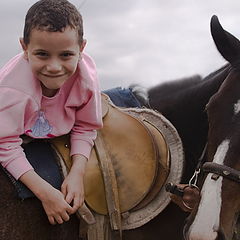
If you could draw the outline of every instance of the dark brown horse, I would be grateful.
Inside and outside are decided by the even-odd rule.
[[[185,152],[186,162],[182,182],[186,183],[194,171],[198,159],[204,147],[207,138],[208,126],[207,115],[205,111],[205,106],[208,102],[211,96],[217,92],[223,81],[229,73],[230,67],[227,65],[203,79],[198,77],[165,84],[153,87],[148,90],[149,100],[149,106],[154,109],[160,112],[168,119],[169,119],[178,131],[183,142]],[[69,240],[67,239],[75,240],[79,239],[79,222],[76,216],[72,216],[69,222],[59,225],[53,226],[49,224],[46,216],[40,202],[35,198],[31,198],[24,200],[19,200],[16,195],[16,190],[4,172],[0,168],[0,180],[1,184],[0,193],[0,208],[1,212],[0,225],[0,239],[29,240]],[[143,226],[133,230],[124,231],[123,238],[127,240],[148,240],[163,239],[174,240],[182,238],[182,231],[187,214],[183,212],[175,205],[170,203],[164,211],[148,223]],[[135,92],[137,98],[141,99],[137,92]]]
[[[229,72],[220,88],[211,98],[206,108],[208,117],[209,125],[207,157],[208,162],[203,165],[203,169],[206,173],[205,179],[201,191],[201,199],[199,204],[195,210],[191,215],[185,229],[186,240],[233,240],[234,229],[240,210],[240,142],[240,48],[240,41],[222,28],[216,16],[213,16],[211,23],[211,30],[213,38],[218,50],[221,54],[231,65]],[[239,232],[234,239],[240,239]]]
[[[0,221],[0,240],[23,240],[27,239],[32,240],[57,240],[78,239],[78,235],[79,221],[75,215],[72,216],[69,222],[66,222],[61,225],[57,225],[53,226],[49,223],[41,203],[38,199],[34,197],[23,200],[19,198],[15,187],[11,181],[1,167],[0,170],[0,180],[1,184],[0,191],[0,210],[1,214]],[[43,151],[48,150],[48,145],[43,144],[45,145],[39,146],[39,152]],[[31,152],[39,157],[42,155],[38,152],[33,151]]]
[[[205,107],[212,95],[217,91],[228,74],[230,67],[227,65],[212,73],[202,80],[197,76],[192,79],[185,79],[181,81],[172,82],[153,87],[148,90],[150,107],[160,112],[169,119],[178,131],[183,143],[185,154],[185,170],[183,174],[182,183],[187,183],[192,175],[206,143],[208,131],[208,121]],[[151,221],[138,229],[124,231],[124,239],[129,240],[139,239],[142,240],[149,240],[166,239],[170,240],[183,239],[183,227],[188,214],[184,212],[174,204],[170,203],[164,211]],[[135,95],[141,100],[141,96]]]

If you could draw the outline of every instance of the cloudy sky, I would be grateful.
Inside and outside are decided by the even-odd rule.
[[[147,87],[153,86],[164,81],[169,81],[198,73],[204,76],[221,66],[224,62],[218,53],[212,41],[209,29],[210,18],[214,13],[218,16],[223,27],[240,38],[240,19],[239,15],[240,1],[236,0],[125,0],[71,0],[78,8],[83,16],[85,32],[85,37],[88,42],[86,50],[95,60],[97,66],[102,89],[120,86],[126,87],[132,83],[139,83]],[[1,53],[0,68],[10,58],[21,51],[18,40],[22,35],[24,18],[27,10],[36,0],[0,0],[0,22],[1,40],[0,49]]]

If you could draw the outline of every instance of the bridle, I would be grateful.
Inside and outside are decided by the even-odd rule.
[[[211,179],[216,181],[221,176],[229,180],[233,181],[237,183],[240,183],[240,171],[230,167],[220,164],[212,162],[206,162],[204,157],[205,157],[206,152],[207,148],[207,142],[202,153],[198,161],[197,166],[193,175],[188,184],[189,187],[194,187],[199,189],[197,186],[198,177],[201,171],[206,174],[210,173],[214,173],[211,177]],[[183,233],[184,239],[187,239],[185,230],[183,230]],[[184,205],[184,206],[191,210],[194,208],[191,208],[185,204]]]
[[[205,162],[202,166],[202,168],[203,172],[208,173],[213,173],[213,174],[211,178],[214,180],[216,180],[221,176],[235,182],[240,183],[240,171],[224,165],[211,162]]]
[[[213,173],[212,177],[210,178],[216,181],[220,176],[229,180],[233,181],[237,183],[240,183],[240,171],[230,167],[220,164],[212,162],[205,162],[204,156],[205,156],[207,148],[207,142],[202,153],[198,161],[198,163],[194,173],[188,184],[190,186],[196,186],[198,178],[198,176],[202,170],[205,173]]]
[[[189,181],[187,186],[184,188],[188,187],[195,188],[200,192],[200,190],[198,186],[197,187],[198,179],[199,175],[201,171],[206,174],[211,173],[212,173],[211,179],[215,181],[217,181],[218,180],[220,176],[227,179],[237,183],[240,183],[240,171],[224,165],[212,162],[205,162],[206,158],[205,157],[208,143],[206,143],[202,153],[198,161],[197,166],[193,175]],[[183,199],[182,200],[183,205],[188,209],[191,210],[194,209],[185,203]]]

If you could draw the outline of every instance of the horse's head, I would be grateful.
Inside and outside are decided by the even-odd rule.
[[[208,140],[207,159],[205,178],[202,186],[201,195],[201,199],[198,206],[193,211],[185,228],[186,239],[191,240],[232,240],[234,228],[240,208],[240,41],[222,28],[216,16],[213,16],[211,20],[211,33],[218,50],[225,59],[232,65],[228,75],[219,89],[217,93],[212,96],[206,107],[209,124]]]

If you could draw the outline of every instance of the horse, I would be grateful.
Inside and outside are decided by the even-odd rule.
[[[182,140],[185,153],[185,168],[183,173],[182,182],[186,183],[193,173],[199,157],[206,143],[208,130],[208,121],[205,106],[208,102],[211,96],[216,93],[229,72],[230,66],[226,65],[204,78],[197,76],[170,83],[162,84],[147,89],[148,99],[147,103],[142,98],[138,91],[133,88],[133,92],[135,96],[142,104],[163,114],[176,128]],[[10,239],[23,240],[21,239],[38,240],[46,239],[55,240],[63,240],[70,239],[75,240],[79,239],[79,221],[76,215],[72,215],[69,221],[62,224],[53,226],[49,224],[40,201],[35,197],[23,200],[19,200],[16,195],[16,190],[4,171],[0,168],[0,179],[2,187],[0,189],[0,209],[2,213],[0,220],[0,239]],[[123,231],[123,239],[130,240],[136,239],[143,240],[154,240],[160,238],[171,240],[181,239],[183,236],[183,229],[185,220],[189,214],[182,211],[179,207],[171,202],[160,214],[146,224],[138,228],[130,230]]]
[[[239,146],[240,138],[239,130],[240,114],[239,116],[240,90],[240,41],[231,34],[223,29],[217,17],[213,16],[211,20],[211,31],[213,39],[218,50],[225,60],[230,63],[230,69],[221,86],[215,94],[210,98],[206,108],[209,124],[208,139],[206,155],[206,163],[203,164],[202,169],[205,175],[201,190],[201,200],[189,217],[184,230],[185,240],[225,240],[240,239],[239,233],[234,236],[234,226],[236,225],[240,210],[240,150]]]
[[[3,168],[0,168],[0,180],[1,184],[0,193],[0,212],[2,213],[0,219],[1,226],[0,227],[0,239],[9,240],[26,240],[24,239],[35,240],[45,239],[52,240],[63,240],[70,239],[77,240],[79,235],[79,221],[76,215],[72,215],[69,221],[64,223],[60,225],[50,225],[44,210],[40,201],[36,197],[20,198],[18,195],[17,190],[15,186],[16,184],[9,176]],[[44,146],[39,148],[40,152],[36,153],[34,150],[33,154],[41,156],[41,152],[48,150],[49,146],[44,144]]]
[[[161,84],[148,89],[149,102],[146,106],[150,107],[166,116],[177,130],[182,140],[185,154],[185,167],[181,182],[184,183],[188,183],[193,174],[206,143],[208,132],[208,120],[205,107],[212,95],[217,91],[228,74],[230,66],[227,64],[202,79],[195,79],[200,77],[195,75],[192,80],[191,78]],[[183,230],[185,222],[189,214],[184,212],[172,202],[160,214],[148,223],[141,227],[136,229],[125,231],[123,232],[124,239],[131,240],[135,239],[146,240],[155,240],[161,238],[170,240],[183,239]],[[141,95],[136,92],[136,96],[141,102]],[[165,92],[165,96],[162,97],[162,88]]]

